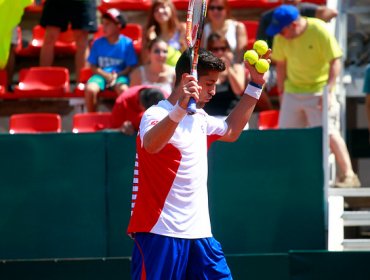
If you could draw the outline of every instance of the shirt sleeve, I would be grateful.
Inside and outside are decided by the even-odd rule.
[[[132,67],[137,65],[138,64],[138,60],[133,44],[133,43],[131,40],[127,42],[126,57],[125,56],[126,65]]]
[[[126,115],[127,107],[127,103],[125,99],[122,100],[118,100],[118,98],[112,110],[112,112],[111,123],[113,128],[120,128],[124,122],[126,119],[127,121],[127,113]]]
[[[139,134],[141,139],[141,143],[143,143],[143,138],[146,133],[154,126],[168,115],[168,112],[164,109],[158,106],[153,106],[146,110],[141,119],[141,120],[139,128]]]
[[[215,135],[222,136],[227,132],[228,126],[225,120],[223,119],[214,117],[207,114],[206,113],[207,129],[207,134],[208,136]]]
[[[285,61],[286,59],[285,53],[284,51],[283,42],[284,38],[280,35],[275,35],[277,36],[274,36],[272,52],[271,57],[272,60],[279,61]]]
[[[97,39],[93,44],[90,50],[90,52],[87,60],[91,65],[98,66],[98,57],[97,48],[99,47],[99,43]]]

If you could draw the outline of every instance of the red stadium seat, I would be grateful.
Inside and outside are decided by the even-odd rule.
[[[277,129],[278,127],[279,110],[265,110],[267,111],[262,111],[259,113],[258,122],[258,129],[262,130],[271,129]]]
[[[7,90],[7,74],[6,70],[0,70],[0,94],[4,94]]]
[[[279,1],[263,0],[228,0],[228,5],[229,3],[230,8],[235,9],[254,8],[262,8],[266,9],[275,7],[276,6],[281,5],[281,2]]]
[[[61,67],[30,67],[32,68],[24,69],[20,70],[19,75],[19,84],[14,88],[14,93],[26,96],[49,97],[53,97],[62,96],[69,92],[70,88],[69,79],[69,72],[67,68]]]
[[[259,22],[257,21],[247,20],[243,20],[245,21],[240,21],[245,25],[246,29],[248,38],[247,49],[252,49],[253,47],[253,43],[254,43],[256,39]]]
[[[32,133],[53,132],[57,132],[57,133],[61,132],[61,118],[59,114],[43,113],[31,113],[29,114],[19,114],[11,115],[10,119],[9,132],[10,134],[23,133]]]
[[[69,27],[65,32],[60,33],[58,38],[55,44],[54,51],[56,55],[71,55],[75,54],[76,50],[76,45],[75,43],[73,30]],[[44,42],[45,29],[40,25],[36,25],[32,30],[32,39],[28,46],[19,51],[17,55],[24,56],[35,56],[39,55],[42,46]]]
[[[100,130],[107,129],[111,128],[111,113],[109,112],[96,112],[92,113],[85,113],[75,114],[73,117],[73,133],[91,132],[95,132]]]
[[[141,52],[142,48],[142,26],[139,24],[132,23],[128,23],[125,28],[121,30],[121,34],[122,34],[132,39],[135,51],[138,56]],[[104,35],[102,26],[100,25],[98,28],[97,32],[94,33],[94,40]]]
[[[114,8],[121,10],[144,10],[144,11],[148,10],[151,6],[152,1],[150,0],[102,0],[100,5],[99,8],[100,11],[106,11],[107,9]]]
[[[187,0],[172,0],[173,3],[177,10],[186,10],[188,9],[189,1]]]
[[[43,0],[37,1],[34,0],[32,1],[33,3],[25,8],[25,10],[29,12],[38,13],[42,12],[44,3],[47,1],[45,0]]]

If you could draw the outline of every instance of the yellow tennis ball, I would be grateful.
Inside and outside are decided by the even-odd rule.
[[[253,49],[260,55],[262,56],[263,55],[267,52],[268,48],[268,45],[266,41],[262,40],[257,40],[253,45]]]
[[[249,50],[244,53],[244,61],[248,61],[249,63],[249,64],[253,65],[258,61],[259,57],[256,51],[254,50]]]
[[[264,73],[268,71],[269,69],[270,64],[269,63],[266,59],[259,59],[255,65],[256,70],[260,73]]]

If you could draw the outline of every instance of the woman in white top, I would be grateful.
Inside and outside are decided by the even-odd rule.
[[[153,85],[159,87],[166,92],[171,93],[174,84],[175,76],[175,68],[166,64],[168,52],[168,43],[160,38],[156,38],[149,42],[147,50],[148,58],[148,62],[145,64],[140,66],[133,70],[130,77],[130,86],[141,85]]]
[[[243,55],[247,45],[248,40],[247,35],[246,29],[243,23],[237,21],[230,18],[230,9],[227,0],[209,0],[208,4],[208,8],[207,15],[208,23],[205,24],[202,43],[205,49],[208,36],[212,33],[217,32],[223,37],[227,39],[229,45],[231,50],[235,55],[235,62],[243,62]]]

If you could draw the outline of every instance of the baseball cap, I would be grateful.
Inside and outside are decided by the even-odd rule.
[[[299,14],[299,13],[298,9],[294,6],[290,5],[282,5],[280,6],[274,10],[271,23],[270,24],[266,30],[266,34],[270,36],[274,36],[279,33],[281,32],[281,30],[289,25],[298,18]]]
[[[102,17],[111,19],[114,22],[121,25],[121,28],[125,28],[126,24],[126,20],[125,18],[118,9],[112,8],[111,8],[102,13],[104,14],[102,16]]]

